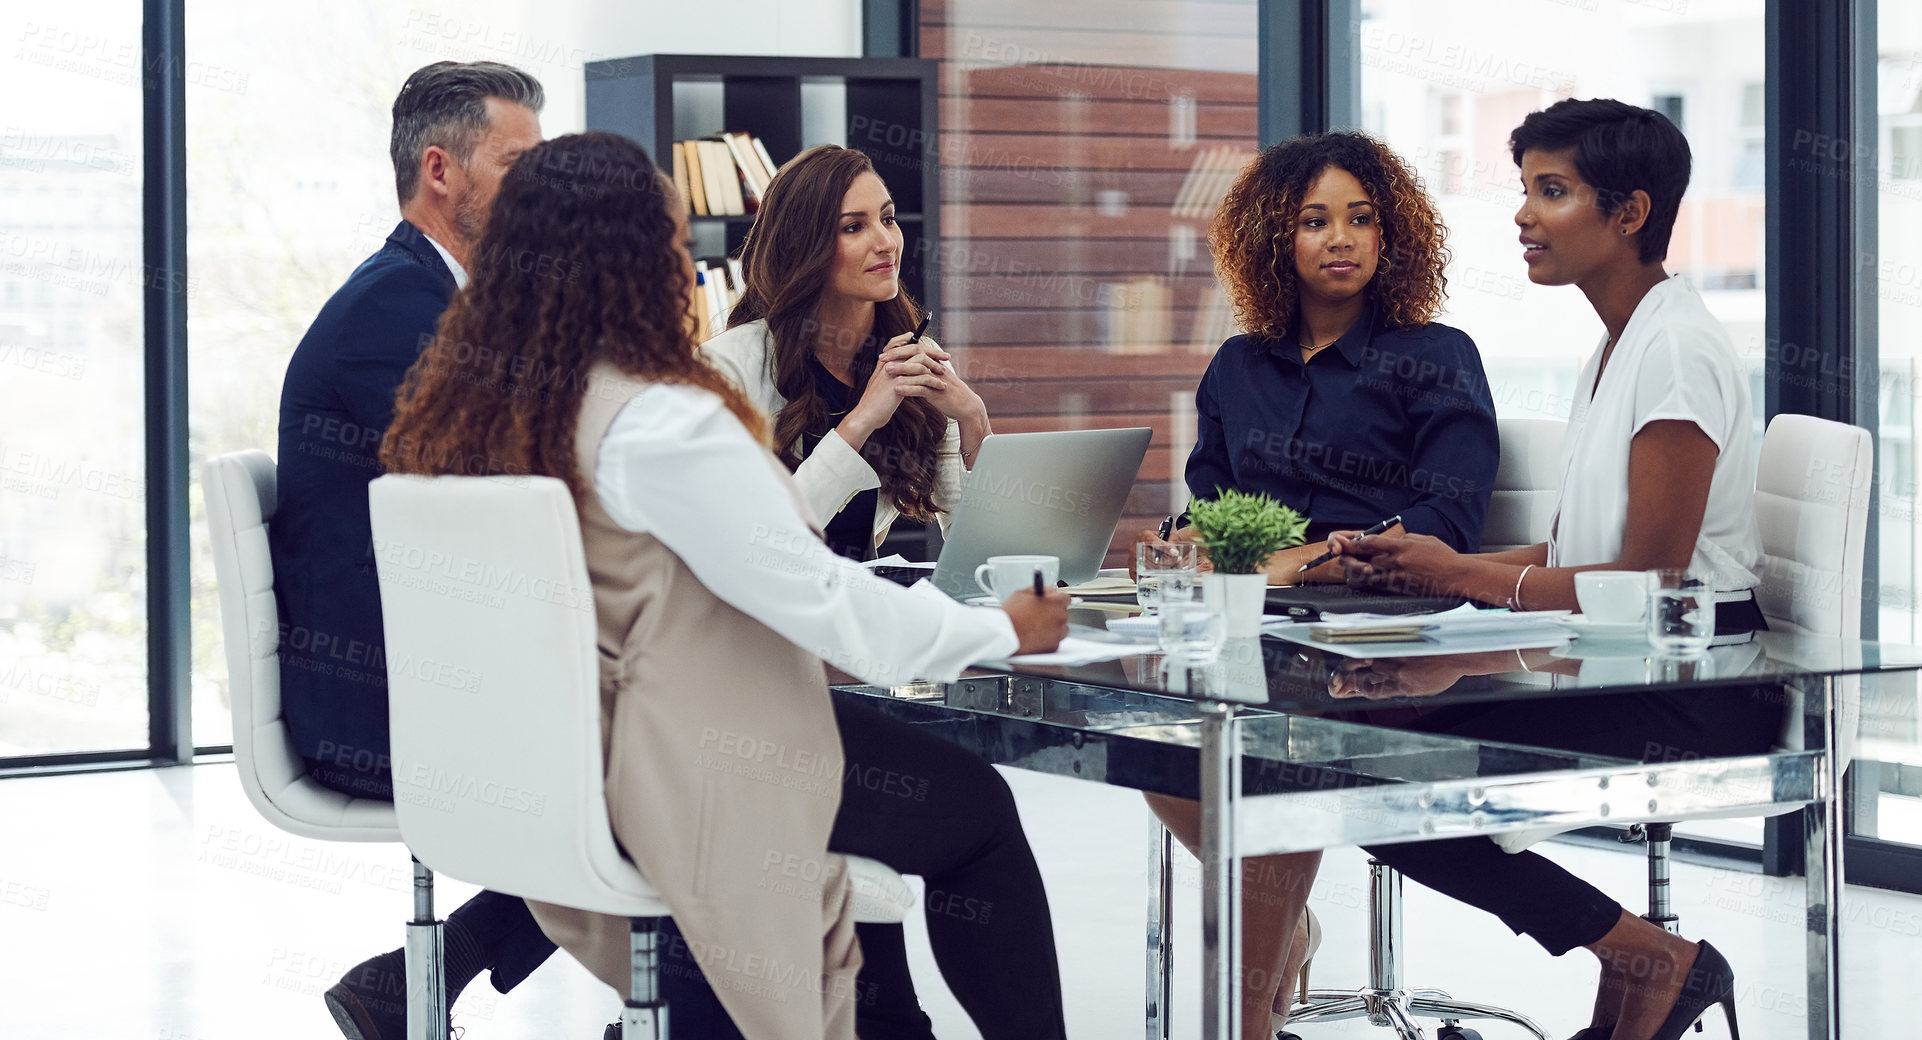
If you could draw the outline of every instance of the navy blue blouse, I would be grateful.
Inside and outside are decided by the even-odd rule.
[[[1372,306],[1347,333],[1304,365],[1298,345],[1250,335],[1235,336],[1220,348],[1202,378],[1196,396],[1197,438],[1184,473],[1191,495],[1210,500],[1221,487],[1269,494],[1310,518],[1310,541],[1342,528],[1363,528],[1399,512],[1408,532],[1433,535],[1462,552],[1477,551],[1499,460],[1499,444],[1492,397],[1477,349],[1467,334],[1443,324],[1394,329],[1376,325]]]

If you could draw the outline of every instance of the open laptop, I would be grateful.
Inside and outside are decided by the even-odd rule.
[[[993,555],[1044,554],[1060,558],[1059,579],[1075,585],[1096,577],[1151,439],[1151,428],[1132,428],[991,435],[982,441],[973,468],[964,475],[960,502],[954,508],[944,544],[931,577],[937,588],[961,600],[984,594],[973,579],[976,568]]]

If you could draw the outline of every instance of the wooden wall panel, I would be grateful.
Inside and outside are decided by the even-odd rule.
[[[1225,151],[1253,158],[1257,118],[1254,2],[1184,2],[1180,0],[922,0],[921,54],[941,61],[942,245],[933,265],[943,279],[944,308],[935,330],[986,403],[997,431],[1152,426],[1154,437],[1118,529],[1108,564],[1121,564],[1137,530],[1155,525],[1167,513],[1191,437],[1194,386],[1228,327],[1204,241],[1213,203],[1192,173],[1208,154],[1226,171],[1211,179],[1216,198],[1235,168]]]

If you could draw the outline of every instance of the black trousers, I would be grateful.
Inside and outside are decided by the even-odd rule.
[[[829,841],[829,850],[868,857],[925,880],[924,913],[934,956],[949,987],[986,1040],[1054,1040],[1067,1037],[1051,920],[1042,880],[1004,778],[982,759],[914,726],[837,698],[834,709],[846,759],[841,804]],[[864,961],[856,983],[856,1031],[863,1040],[933,1040],[930,1022],[921,1008],[910,977],[902,925],[857,925]],[[674,1028],[705,1039],[734,1040],[741,1037],[707,986],[684,943],[669,940],[662,981]]]
[[[556,950],[519,897],[483,890],[446,916],[451,932],[446,941],[450,1007],[461,988],[480,971],[489,971],[491,983],[498,992],[505,993],[527,977]],[[306,759],[309,775],[324,787],[356,797],[392,800],[392,776],[386,768],[358,770],[347,765]]]
[[[1393,709],[1359,716],[1356,720],[1440,734],[1597,754],[1645,762],[1764,753],[1773,746],[1781,730],[1785,700],[1779,688],[1725,687],[1673,693],[1613,695],[1453,706],[1422,714]],[[1619,920],[1623,907],[1598,889],[1533,851],[1510,854],[1485,837],[1369,847],[1364,851],[1427,887],[1498,916],[1517,934],[1527,934],[1555,956],[1600,940]]]

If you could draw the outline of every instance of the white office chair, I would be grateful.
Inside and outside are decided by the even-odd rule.
[[[1511,1022],[1546,1040],[1546,1032],[1521,1013],[1500,1007],[1455,999],[1439,989],[1407,988],[1401,979],[1402,937],[1402,877],[1395,868],[1370,860],[1370,984],[1357,990],[1311,990],[1307,1003],[1291,1011],[1289,1025],[1367,1016],[1374,1025],[1399,1029],[1417,1017],[1441,1019],[1437,1040],[1478,1040],[1478,1033],[1459,1025],[1464,1019],[1491,1019]],[[1546,540],[1559,488],[1566,423],[1554,420],[1498,420],[1501,457],[1483,533],[1481,550],[1492,552],[1530,546]]]
[[[407,477],[389,475],[372,482],[370,497],[385,624],[396,799],[401,827],[415,853],[437,870],[500,892],[630,919],[632,972],[622,1023],[624,1037],[663,1037],[668,1015],[659,990],[658,926],[670,909],[615,844],[605,802],[596,621],[576,510],[568,486],[554,478]],[[899,923],[917,901],[901,876],[872,860],[848,856],[856,921]],[[499,575],[505,592],[469,595],[458,574]]]
[[[209,459],[201,471],[217,584],[230,691],[234,753],[243,790],[262,816],[281,829],[306,838],[358,842],[400,842],[401,833],[392,802],[348,796],[316,784],[306,773],[304,763],[292,746],[281,711],[278,652],[280,632],[267,526],[276,509],[276,463],[266,452],[251,449]],[[431,871],[414,861],[415,914],[406,931],[409,1040],[443,1040],[448,1035],[439,922],[433,918]]]
[[[1763,551],[1755,597],[1773,634],[1860,638],[1866,531],[1873,472],[1872,442],[1868,432],[1859,427],[1798,414],[1780,414],[1766,428],[1758,465],[1755,510]],[[1670,847],[1673,824],[1648,821],[1632,826],[1622,840],[1648,842],[1649,910],[1645,918],[1675,933],[1680,928],[1670,897]],[[1845,771],[1853,760],[1861,708],[1859,677],[1838,678],[1837,721],[1838,746],[1830,750],[1835,769]],[[1778,746],[1786,751],[1804,749],[1804,708],[1798,695],[1792,695],[1784,710],[1784,727]],[[1718,816],[1739,817],[1757,814],[1737,811]],[[1763,815],[1774,816],[1798,810],[1784,809]]]
[[[1501,456],[1481,541],[1481,552],[1497,552],[1526,547],[1546,541],[1558,493],[1567,423],[1558,420],[1512,419],[1497,421]]]

